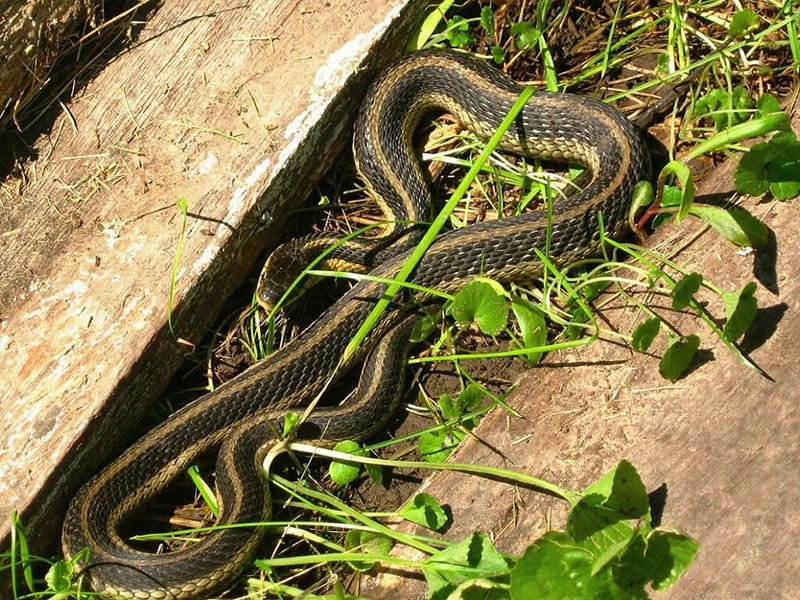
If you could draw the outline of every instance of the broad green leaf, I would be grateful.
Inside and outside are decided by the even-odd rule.
[[[689,536],[680,532],[660,528],[655,530],[648,536],[646,555],[650,561],[654,565],[652,581],[652,587],[658,591],[663,591],[675,583],[691,564],[699,548],[699,544]]]
[[[742,156],[734,174],[735,188],[741,193],[756,197],[762,195],[768,191],[770,182],[765,162],[768,150],[767,142],[753,145],[747,153]]]
[[[719,88],[712,90],[700,98],[695,105],[695,113],[697,117],[707,116],[713,120],[716,129],[720,131],[746,121],[752,116],[753,100],[747,90],[741,86],[735,86],[731,93]]]
[[[657,317],[653,317],[639,324],[632,334],[632,346],[634,350],[641,352],[645,352],[651,345],[659,333],[661,320]]]
[[[779,200],[785,200],[797,197],[800,193],[800,181],[778,181],[772,183],[770,186],[770,190],[775,198]]]
[[[649,498],[641,478],[633,465],[628,460],[623,460],[596,481],[581,491],[584,496],[600,496],[603,504],[619,512],[626,518],[639,518],[646,517],[649,513]]]
[[[636,184],[632,195],[631,206],[629,212],[629,219],[632,223],[640,210],[649,206],[653,203],[655,195],[652,184],[648,181],[641,181]]]
[[[736,189],[741,192],[753,196],[758,196],[770,191],[777,199],[782,200],[794,197],[800,193],[800,144],[792,130],[776,134],[770,141],[756,144],[742,157],[734,174]]]
[[[627,589],[638,589],[648,584],[658,591],[663,591],[672,585],[689,567],[699,547],[693,539],[681,532],[662,527],[654,529],[645,536],[640,536],[631,544],[613,567],[615,580]]]
[[[438,430],[425,432],[420,435],[418,442],[418,448],[424,460],[430,462],[444,462],[464,438],[466,434],[458,429],[446,427]]]
[[[547,325],[542,311],[528,300],[518,297],[513,297],[511,308],[519,324],[524,346],[527,349],[541,347],[547,343]],[[529,364],[533,365],[537,365],[542,355],[541,351],[535,350],[525,354],[524,357]]]
[[[605,525],[625,519],[643,519],[649,524],[649,499],[643,483],[637,471],[630,462],[623,460],[608,472],[581,492],[582,497],[573,508],[567,520],[566,531],[578,542],[588,537]],[[592,512],[597,506],[605,510]],[[592,514],[584,514],[588,509]]]
[[[632,526],[630,521],[626,520],[615,523],[604,528],[585,540],[582,545],[592,552],[593,558],[591,573],[594,576],[611,563],[621,557],[632,542],[639,534],[638,530]]]
[[[654,266],[648,270],[647,277],[647,281],[648,289],[653,290],[660,281],[664,278],[665,274],[661,268]]]
[[[755,282],[750,282],[741,289],[731,292],[722,292],[722,298],[726,308],[727,320],[723,329],[723,335],[729,342],[734,342],[744,335],[756,317],[758,306],[758,302],[754,295],[757,287]]]
[[[491,6],[484,6],[481,8],[480,19],[480,23],[482,28],[489,34],[494,34],[494,15]]]
[[[457,421],[463,427],[470,429],[474,427],[478,421],[477,417],[469,419],[463,419],[464,415],[473,411],[479,408],[484,398],[484,394],[480,387],[471,383],[455,397],[444,393],[438,400],[437,405],[445,421]]]
[[[672,299],[672,308],[677,311],[685,309],[693,301],[694,294],[698,292],[702,284],[703,278],[701,274],[697,273],[689,273],[677,282],[671,293]]]
[[[486,396],[484,390],[478,385],[474,383],[470,383],[457,396],[459,406],[462,412],[470,412],[478,409]]]
[[[756,249],[764,248],[768,244],[769,231],[766,225],[741,207],[732,207],[725,209],[717,207],[693,205],[690,212],[710,225],[730,242],[743,247],[750,247]]]
[[[367,464],[363,464],[364,469],[372,482],[379,486],[383,485],[384,470],[382,466],[373,464]]]
[[[475,36],[469,30],[469,22],[463,17],[459,15],[453,15],[448,22],[448,28],[446,32],[446,36],[451,45],[455,48],[461,48],[475,42]]]
[[[691,171],[687,165],[679,161],[674,160],[668,163],[663,168],[659,178],[660,183],[663,183],[668,175],[674,175],[680,183],[681,195],[681,200],[680,207],[675,217],[675,222],[677,226],[688,213],[693,201],[695,194],[695,189]]]
[[[570,323],[565,330],[565,337],[569,340],[575,340],[581,338],[586,331],[586,328],[582,326],[590,321],[591,316],[586,312],[582,306],[579,305],[574,307],[569,311],[570,317]]]
[[[621,586],[627,589],[642,589],[654,579],[654,571],[659,568],[646,555],[646,542],[644,536],[640,535],[633,539],[624,552],[613,567],[614,578]]]
[[[425,562],[427,566],[423,571],[429,586],[429,598],[445,599],[459,586],[470,579],[489,578],[509,574],[509,567],[502,555],[495,549],[487,536],[477,531],[461,542],[430,556]]]
[[[605,543],[602,538],[603,532],[628,519],[613,507],[604,506],[602,498],[595,494],[584,496],[574,505],[568,517],[565,530],[576,542],[584,545],[594,556],[595,552],[591,545],[583,543],[597,535],[596,547],[601,553]]]
[[[424,493],[418,493],[399,509],[398,514],[402,518],[420,525],[434,531],[439,531],[447,524],[449,520],[446,512],[439,502],[431,495]]]
[[[665,184],[662,188],[662,195],[660,205],[662,207],[679,207],[682,201],[683,195],[681,188],[673,185]],[[654,229],[658,229],[662,224],[669,220],[670,216],[668,213],[657,213],[652,220],[652,225]]]
[[[435,330],[436,332],[439,322],[439,312],[429,315],[424,315],[415,322],[409,337],[412,343],[418,343],[427,339]]]
[[[769,93],[765,93],[758,97],[756,104],[760,116],[783,112],[778,99],[773,95]]]
[[[617,466],[594,483],[581,492],[582,497],[573,507],[567,519],[566,532],[576,542],[591,553],[592,559],[590,574],[595,575],[623,554],[640,531],[631,519],[642,519],[645,528],[650,528],[649,500],[643,484],[634,467],[628,461],[621,461]]]
[[[360,552],[383,556],[388,555],[392,547],[392,540],[384,535],[373,531],[357,530],[350,530],[345,537],[345,549],[349,552]],[[368,571],[375,565],[376,560],[365,559],[357,561],[346,561],[354,570],[363,572]]]
[[[666,379],[670,381],[675,381],[681,377],[690,366],[699,347],[700,341],[698,336],[691,334],[692,335],[681,337],[673,337],[659,364],[659,373]]]
[[[494,62],[499,65],[503,64],[505,60],[505,50],[501,46],[495,45],[491,47],[491,55]]]
[[[754,104],[753,100],[746,88],[738,85],[733,88],[730,99],[731,109],[732,107],[735,117],[735,123],[742,122],[750,117]]]
[[[45,575],[45,581],[48,586],[48,591],[65,594],[70,591],[72,584],[72,579],[74,571],[74,565],[70,562],[64,560],[60,560],[52,564]]]
[[[759,19],[757,14],[750,8],[746,8],[735,12],[728,29],[728,33],[731,38],[741,38],[758,30],[759,26]]]
[[[695,103],[694,110],[695,117],[703,117],[723,107],[727,98],[727,92],[719,88],[714,88],[699,97]]]
[[[670,54],[664,51],[660,51],[657,56],[656,67],[656,73],[662,76],[666,76],[672,73]]]
[[[475,322],[483,333],[492,336],[498,335],[503,329],[508,319],[508,308],[505,298],[497,292],[493,284],[485,280],[476,279],[466,284],[456,295],[452,303],[450,310],[456,321],[463,325]]]
[[[623,591],[614,581],[610,571],[606,569],[592,577],[592,554],[566,534],[558,531],[549,531],[529,547],[513,568],[510,579],[511,583],[510,591],[512,600],[594,600],[598,599],[605,600],[639,597],[623,595]]]
[[[515,44],[518,50],[530,50],[536,48],[541,32],[529,21],[520,21],[512,25],[510,30],[515,39]]]
[[[442,415],[443,418],[447,421],[458,419],[462,415],[462,411],[458,408],[457,401],[450,394],[442,394],[437,402],[437,406]]]
[[[457,586],[453,591],[448,594],[447,600],[510,600],[511,597],[506,584],[485,578],[478,578],[466,581]]]
[[[286,413],[283,418],[283,429],[282,434],[284,438],[289,437],[298,425],[300,419],[300,415],[296,413]]]
[[[336,485],[343,486],[348,484],[358,478],[362,466],[358,463],[347,461],[333,460],[329,467],[329,474],[332,480]],[[356,456],[364,456],[364,450],[358,442],[349,440],[345,440],[337,443],[333,448],[337,451],[347,453]]]

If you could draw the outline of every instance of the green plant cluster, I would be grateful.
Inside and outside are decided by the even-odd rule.
[[[649,497],[635,468],[625,460],[579,493],[552,487],[549,491],[569,502],[570,510],[564,531],[552,530],[543,534],[517,555],[505,554],[496,549],[489,536],[481,532],[474,532],[461,541],[438,548],[419,537],[412,543],[428,557],[412,565],[422,571],[428,584],[428,597],[434,600],[484,599],[505,600],[549,599],[648,598],[649,591],[662,591],[674,584],[690,565],[698,549],[697,542],[678,530],[653,524]],[[356,529],[347,535],[344,554],[337,557],[358,570],[369,570],[380,564],[410,566],[407,562],[392,555],[390,551],[400,533]],[[448,514],[433,496],[423,493],[415,496],[396,512],[397,516],[433,531],[439,531],[449,524]],[[525,484],[536,484],[517,473],[485,469],[484,473]],[[470,465],[447,464],[450,468],[469,472]],[[357,598],[341,593],[318,598]],[[376,463],[410,465],[372,459]],[[278,561],[265,561],[271,569]]]

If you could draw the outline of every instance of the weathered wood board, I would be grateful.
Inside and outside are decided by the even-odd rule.
[[[756,254],[746,254],[709,231],[680,253],[679,262],[726,290],[739,289],[754,278],[762,282],[757,293],[760,309],[753,333],[743,339],[751,357],[771,378],[761,376],[737,360],[706,328],[690,317],[661,311],[683,334],[700,333],[706,362],[672,385],[659,377],[657,356],[633,355],[622,345],[603,343],[550,355],[541,367],[527,371],[508,402],[523,415],[517,419],[496,408],[458,449],[451,460],[515,469],[579,491],[624,458],[636,465],[647,488],[667,497],[662,523],[684,529],[702,544],[694,564],[674,589],[653,597],[677,599],[764,600],[800,598],[800,502],[796,499],[800,481],[800,375],[797,342],[800,338],[800,274],[800,234],[796,226],[796,202],[748,201],[746,206],[775,232],[775,248]],[[455,519],[446,538],[459,541],[475,530],[489,531],[502,551],[518,554],[549,527],[563,528],[567,512],[564,504],[530,490],[447,471],[433,476],[421,487],[451,509]],[[361,592],[374,600],[426,598],[425,587],[417,572],[401,578],[402,569],[391,569],[364,583]],[[731,196],[734,162],[727,162],[706,179],[698,190],[699,198]],[[611,306],[604,309],[605,327],[628,335],[644,317],[634,309]],[[680,231],[662,231],[650,242],[663,252],[681,246],[699,226],[690,222]],[[725,317],[720,301],[708,306],[717,317]],[[800,132],[800,115],[794,115],[793,129]],[[399,553],[407,558],[415,554],[405,549]]]
[[[209,1],[170,0],[162,3],[136,33],[130,48],[115,57],[65,105],[68,109],[37,144],[38,160],[27,167],[27,181],[18,197],[5,198],[0,222],[0,379],[0,547],[6,547],[11,511],[20,511],[35,549],[58,540],[62,510],[77,485],[124,446],[133,427],[181,362],[183,350],[166,326],[173,257],[182,238],[173,320],[176,336],[197,343],[227,297],[251,271],[257,254],[280,239],[279,229],[287,209],[300,203],[334,154],[348,139],[351,119],[367,81],[381,65],[398,55],[427,3],[402,0],[266,0],[226,5]],[[184,196],[189,211],[184,235],[176,201]]]
[[[97,12],[97,3],[85,0],[5,0],[0,11],[0,90],[0,125],[13,118],[19,106],[24,105],[30,94],[42,87],[48,78],[47,73],[56,58],[81,22],[93,20]]]

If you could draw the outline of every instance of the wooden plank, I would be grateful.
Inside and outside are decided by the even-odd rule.
[[[28,98],[44,85],[49,69],[79,25],[96,17],[97,11],[96,5],[89,0],[6,0],[0,15],[0,61],[4,65],[0,72],[0,126],[5,126]]]
[[[224,7],[212,1],[172,0],[161,5],[137,33],[128,51],[118,55],[79,92],[35,149],[40,159],[27,167],[27,182],[19,196],[5,203],[0,229],[0,263],[4,264],[0,298],[0,410],[5,414],[0,429],[0,515],[20,510],[36,550],[58,538],[62,511],[77,486],[125,445],[135,423],[171,377],[182,356],[181,347],[165,327],[172,265],[182,229],[175,201],[185,196],[189,209],[175,290],[175,334],[191,342],[199,341],[227,295],[241,283],[263,248],[276,242],[286,208],[297,205],[348,137],[352,114],[368,80],[378,67],[398,54],[426,3],[401,0],[258,1]],[[9,521],[0,519],[0,548],[8,545]]]
[[[727,290],[739,289],[750,280],[759,279],[759,314],[754,331],[743,340],[753,359],[772,378],[762,377],[742,364],[704,327],[688,316],[663,312],[684,333],[700,333],[706,362],[675,384],[666,383],[658,374],[657,357],[631,353],[624,347],[606,343],[550,355],[541,367],[526,372],[508,402],[523,415],[517,420],[499,408],[492,412],[460,447],[451,460],[516,469],[576,490],[586,486],[623,458],[637,466],[648,489],[667,497],[662,523],[684,529],[702,544],[694,564],[675,588],[657,597],[675,599],[790,599],[800,597],[798,541],[800,537],[800,511],[796,496],[800,485],[800,377],[796,348],[800,333],[800,275],[800,234],[795,224],[795,207],[791,202],[759,204],[751,199],[746,205],[774,231],[777,243],[768,251],[748,256],[712,232],[704,235],[679,256],[680,263]],[[562,528],[567,514],[564,504],[530,490],[456,473],[442,473],[429,478],[421,488],[451,509],[455,519],[445,537],[459,541],[475,530],[489,531],[502,551],[518,554],[550,526]],[[424,582],[404,577],[399,566],[366,581],[360,591],[374,600],[426,598]],[[706,179],[699,189],[699,197],[731,195],[734,163],[728,162]],[[635,310],[612,306],[603,309],[606,327],[628,334],[644,317]],[[661,231],[652,241],[661,249],[680,246],[699,225],[678,231]],[[396,554],[408,559],[420,556],[404,548]],[[717,316],[725,316],[718,300],[713,310]],[[800,115],[794,115],[793,128],[800,131]]]

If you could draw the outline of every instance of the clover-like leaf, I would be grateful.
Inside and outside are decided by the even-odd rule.
[[[729,341],[734,342],[740,338],[749,328],[756,316],[758,308],[758,302],[754,295],[757,287],[755,282],[751,281],[740,290],[729,292],[722,292],[722,298],[726,308],[727,320],[723,329],[723,336]]]
[[[729,26],[728,31],[729,36],[733,38],[741,38],[758,30],[759,24],[759,19],[757,14],[751,8],[745,8],[734,13]]]
[[[345,549],[349,552],[359,552],[370,555],[386,556],[392,548],[392,540],[384,535],[373,531],[355,529],[348,532],[345,538]],[[375,565],[376,560],[365,559],[356,561],[352,560],[347,562],[354,570],[363,572],[368,571]]]
[[[333,482],[340,486],[346,485],[357,479],[361,471],[361,465],[355,462],[342,460],[333,460],[329,467],[329,474]],[[358,442],[350,440],[345,440],[337,443],[333,448],[337,451],[342,452],[356,456],[364,456],[364,450]]]
[[[657,336],[660,330],[661,319],[657,317],[653,317],[641,323],[637,326],[632,335],[632,340],[631,344],[634,350],[641,352],[647,351]]]
[[[694,296],[699,290],[702,284],[703,278],[701,274],[697,273],[689,273],[677,282],[672,292],[672,308],[677,311],[685,309],[693,300]]]
[[[800,143],[792,130],[776,134],[767,142],[758,143],[751,147],[748,153],[743,155],[734,174],[736,189],[741,192],[753,196],[758,196],[770,191],[779,201],[792,198],[800,194]]]
[[[466,284],[456,295],[452,303],[450,312],[459,324],[465,325],[475,322],[483,333],[492,336],[498,335],[503,329],[508,319],[508,308],[505,298],[497,291],[496,284],[484,279],[476,279]]]
[[[429,494],[423,493],[418,493],[398,510],[398,515],[407,520],[423,526],[433,531],[439,531],[448,523],[449,519],[445,510],[439,502],[434,497]]]
[[[659,364],[659,372],[666,379],[670,381],[675,381],[681,377],[687,370],[691,364],[699,348],[700,342],[698,335],[692,334],[688,336],[676,337],[672,338]]]

